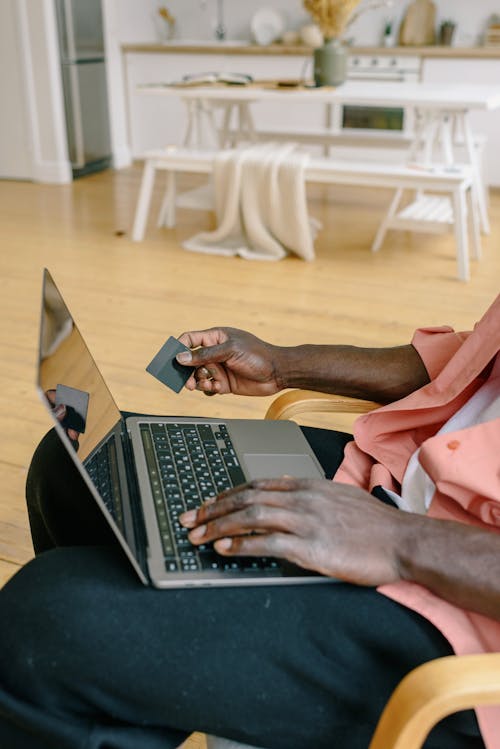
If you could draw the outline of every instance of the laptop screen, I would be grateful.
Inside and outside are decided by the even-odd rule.
[[[68,309],[49,272],[45,268],[43,282],[38,371],[38,385],[50,408],[77,450],[79,458],[83,461],[117,424],[122,416],[95,363]]]

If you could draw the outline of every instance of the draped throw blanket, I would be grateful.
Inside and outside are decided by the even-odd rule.
[[[291,252],[306,260],[314,260],[314,239],[321,224],[308,216],[304,171],[309,158],[306,153],[297,151],[294,143],[281,144],[265,144],[243,149],[222,150],[214,159],[213,178],[217,227],[214,231],[200,233],[183,242],[183,247],[187,250],[231,256],[238,255],[246,259],[269,260],[280,260]]]

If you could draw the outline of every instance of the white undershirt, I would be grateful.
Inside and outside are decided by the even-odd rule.
[[[492,372],[489,378],[464,405],[461,409],[450,418],[436,434],[444,434],[487,422],[500,417],[500,356],[497,356]],[[423,514],[429,507],[435,491],[435,484],[422,467],[419,461],[420,448],[418,448],[409,460],[403,479],[400,495],[388,489],[383,488],[401,510]]]

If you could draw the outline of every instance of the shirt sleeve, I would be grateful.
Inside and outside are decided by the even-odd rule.
[[[415,332],[411,342],[422,360],[431,380],[434,380],[459,349],[471,332],[455,332],[450,326],[443,326],[441,327],[430,327],[417,329]]]

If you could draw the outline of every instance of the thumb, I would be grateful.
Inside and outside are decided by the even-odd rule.
[[[208,347],[201,347],[191,351],[181,352],[175,357],[180,364],[184,365],[197,367],[211,363],[224,362],[234,353],[232,347],[226,342],[221,344]]]

